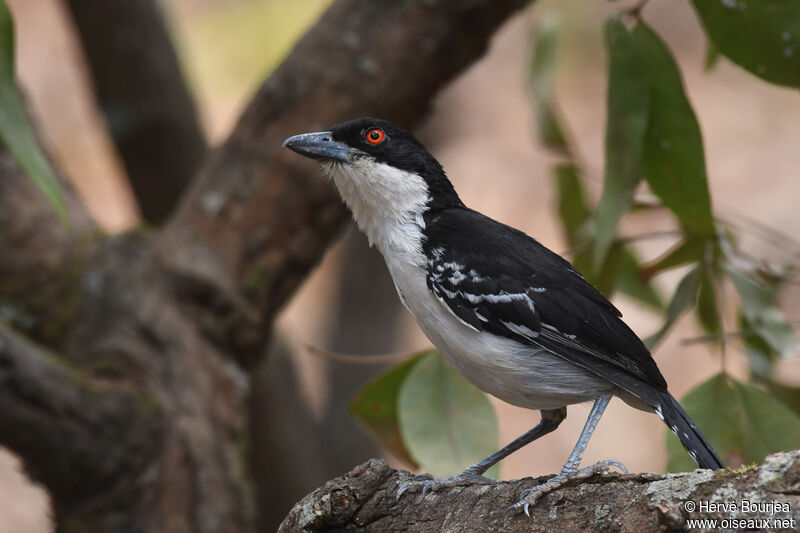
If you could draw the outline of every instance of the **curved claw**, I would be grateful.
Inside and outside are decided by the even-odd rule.
[[[614,466],[621,470],[624,474],[628,474],[628,470],[621,462],[614,460],[603,460],[582,469],[569,476],[580,479],[587,478],[597,473],[608,472],[611,466]]]
[[[548,492],[548,490],[541,490],[538,486],[534,489],[528,489],[523,492],[518,502],[510,508],[517,510],[521,508],[527,517],[531,518],[530,507],[538,501],[541,496]]]
[[[605,462],[607,466],[615,466],[620,469],[623,473],[627,475],[629,473],[625,465],[618,461],[614,460],[606,460],[608,461],[603,461]]]
[[[412,476],[410,480],[406,481],[399,485],[396,496],[397,502],[403,494],[409,491],[420,487],[423,498],[430,492],[436,492],[445,487],[453,486],[466,480],[470,480],[474,482],[491,482],[492,480],[474,472],[469,469],[462,474],[445,478],[437,478],[428,473],[419,474]]]
[[[402,483],[397,491],[396,497],[396,501],[399,501],[402,495],[407,491],[409,487],[409,483],[405,482],[406,483]]]
[[[396,501],[399,501],[403,494],[407,492],[416,485],[422,483],[423,490],[422,492],[423,496],[433,488],[435,483],[435,478],[429,473],[415,474],[410,480],[400,484],[396,494]]]

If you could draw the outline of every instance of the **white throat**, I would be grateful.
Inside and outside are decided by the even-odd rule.
[[[323,163],[324,170],[333,180],[341,196],[350,209],[359,229],[366,234],[371,245],[376,245],[385,257],[398,253],[422,257],[422,230],[425,226],[423,215],[431,198],[426,181],[416,173],[401,170],[369,158],[359,158],[353,164],[333,163]]]

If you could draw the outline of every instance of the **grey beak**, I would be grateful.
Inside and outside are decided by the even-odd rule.
[[[333,160],[351,164],[356,156],[364,153],[359,150],[333,139],[330,131],[320,132],[302,134],[293,136],[286,139],[282,146],[290,149],[301,155],[318,160]]]

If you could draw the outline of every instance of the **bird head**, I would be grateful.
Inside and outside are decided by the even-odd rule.
[[[285,139],[284,146],[302,155],[319,161],[323,169],[332,179],[359,226],[373,242],[380,241],[380,233],[386,226],[416,223],[424,227],[423,214],[432,210],[463,205],[439,163],[413,135],[388,121],[372,118],[360,118],[334,126],[328,131],[302,134]]]

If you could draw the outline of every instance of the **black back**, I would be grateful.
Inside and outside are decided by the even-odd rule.
[[[427,214],[424,249],[429,261],[428,287],[465,322],[477,328],[542,347],[598,374],[641,397],[645,395],[635,381],[640,380],[660,390],[666,390],[666,383],[647,349],[636,334],[621,319],[621,313],[567,261],[524,233],[467,208],[455,208]],[[525,299],[503,302],[478,301],[481,295],[527,295],[533,307]],[[525,326],[537,335],[525,336],[502,323]]]

